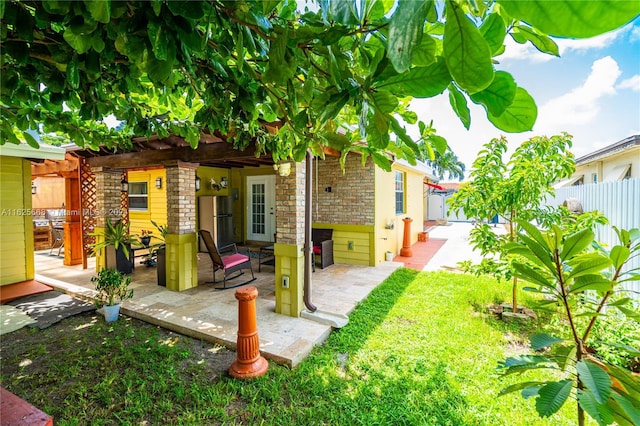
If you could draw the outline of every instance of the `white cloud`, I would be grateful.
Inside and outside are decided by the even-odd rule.
[[[552,38],[558,46],[559,52],[561,57],[571,51],[582,52],[593,49],[597,49],[601,50],[610,47],[615,41],[629,33],[631,41],[640,40],[640,28],[630,24],[620,29],[591,38],[585,39],[576,39]],[[554,56],[540,52],[531,43],[521,44],[517,43],[508,35],[505,40],[506,52],[497,58],[500,60],[523,60],[531,62],[546,62],[555,58]]]
[[[617,31],[607,33],[594,37],[586,39],[554,39],[558,45],[561,56],[571,50],[578,51],[584,51],[592,49],[604,49],[610,46],[620,37],[621,37],[631,29],[627,26]]]
[[[636,92],[640,91],[640,74],[637,74],[630,78],[624,80],[620,82],[620,84],[616,86],[616,88],[623,89],[629,89]]]
[[[629,41],[631,42],[635,42],[640,41],[640,26],[635,26],[631,29],[630,34]]]
[[[581,86],[577,87],[565,94],[550,100],[540,108],[538,120],[535,127],[537,133],[557,132],[572,126],[586,125],[595,119],[600,110],[599,101],[603,96],[616,94],[615,84],[621,72],[616,61],[608,56],[594,62],[590,74]]]

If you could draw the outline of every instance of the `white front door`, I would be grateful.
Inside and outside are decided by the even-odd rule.
[[[276,230],[275,217],[275,175],[264,175],[262,176],[251,176],[247,177],[247,198],[246,202],[247,210],[247,239],[260,241],[273,242]]]

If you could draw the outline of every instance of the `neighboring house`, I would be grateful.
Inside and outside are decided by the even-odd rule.
[[[41,145],[39,149],[35,149],[25,144],[20,145],[4,144],[0,148],[0,286],[33,279],[35,274],[34,261],[34,242],[32,212],[32,189],[31,160],[36,160],[41,162],[46,159],[64,160],[64,150],[59,148]]]
[[[613,144],[576,159],[576,169],[573,175],[568,179],[562,181],[554,185],[555,188],[576,185],[583,185],[595,183],[608,182],[640,177],[640,135],[635,135],[626,138]]]

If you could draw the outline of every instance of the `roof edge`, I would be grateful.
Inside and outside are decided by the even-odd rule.
[[[626,138],[615,143],[578,158],[575,161],[576,165],[581,165],[604,157],[608,155],[620,152],[626,150],[635,146],[640,146],[640,135],[633,135]]]

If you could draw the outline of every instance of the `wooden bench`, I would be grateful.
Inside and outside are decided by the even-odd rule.
[[[53,418],[39,409],[5,389],[0,387],[0,425],[36,425],[53,426]]]

